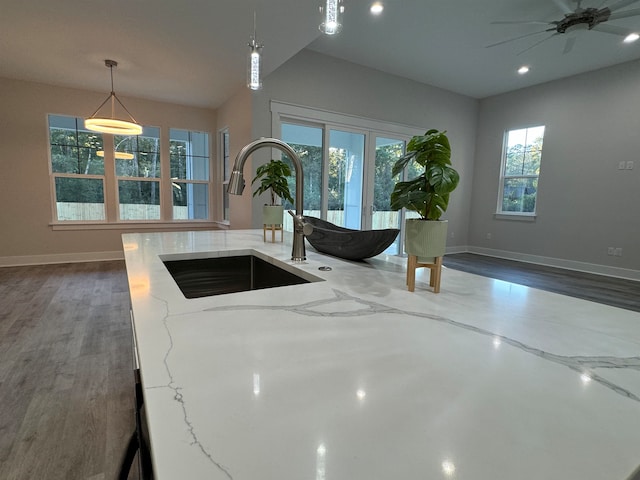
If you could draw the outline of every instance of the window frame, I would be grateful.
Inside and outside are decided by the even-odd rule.
[[[116,167],[114,139],[117,135],[101,134],[104,153],[104,171],[102,175],[88,174],[90,175],[54,172],[51,137],[52,117],[64,117],[75,120],[77,132],[81,130],[85,118],[70,114],[47,113],[45,120],[45,126],[47,134],[47,152],[51,205],[51,220],[48,225],[54,230],[126,229],[133,228],[149,229],[156,228],[160,225],[171,226],[207,227],[217,224],[214,206],[218,199],[217,188],[213,180],[212,172],[214,167],[215,157],[212,145],[215,140],[210,131],[203,129],[182,128],[178,126],[160,126],[152,127],[159,129],[159,177],[122,177],[117,174]],[[208,180],[180,180],[180,182],[207,184],[207,219],[173,219],[173,200],[171,195],[167,195],[167,188],[171,185],[169,153],[169,133],[170,129],[207,134],[208,165]],[[56,181],[57,177],[101,179],[103,185],[104,219],[84,220],[65,220],[59,219],[57,206]],[[158,181],[160,208],[160,218],[149,220],[140,219],[124,220],[120,218],[119,187],[119,180],[134,181]]]
[[[229,194],[227,191],[229,183],[231,172],[233,168],[233,164],[231,160],[230,147],[230,134],[228,126],[218,130],[219,160],[219,174],[221,189],[219,194],[220,200],[220,212],[222,221],[228,223],[230,222],[229,199]]]
[[[161,131],[160,127],[145,125],[141,135],[135,136],[113,135],[112,138],[113,147],[112,151],[114,168],[115,192],[116,196],[116,217],[118,222],[128,223],[134,222],[158,221],[162,220],[163,171],[165,170],[162,165],[161,150]],[[122,218],[121,211],[123,205],[128,205],[120,202],[120,182],[152,182],[157,184],[158,192],[158,204],[159,218],[155,219],[146,219],[136,218],[130,219]],[[120,175],[117,168],[119,159],[115,158],[119,143],[129,138],[135,139],[136,149],[130,149],[125,153],[132,153],[135,155],[139,155],[147,153],[153,153],[157,154],[157,171],[160,173],[155,176],[134,176]],[[146,131],[152,129],[157,130],[158,149],[157,152],[146,152],[139,149],[139,137],[155,138],[145,135]],[[116,137],[124,137],[120,142],[116,143]],[[157,205],[155,204],[141,204],[144,205]],[[125,162],[130,160],[119,160]]]
[[[514,128],[510,128],[504,131],[503,137],[498,189],[495,216],[498,218],[524,220],[533,220],[537,217],[538,197],[538,193],[543,155],[544,143],[544,139],[547,132],[546,125],[540,124],[532,124]],[[540,149],[540,164],[537,174],[526,174],[516,175],[506,174],[509,136],[514,131],[535,129],[538,128],[544,128],[542,136],[543,140]],[[516,211],[503,210],[505,183],[511,179],[535,179],[538,183],[536,187],[534,208],[532,212]],[[525,145],[525,149],[529,144],[527,135]]]
[[[80,132],[85,130],[81,129],[80,122],[85,119],[73,116],[58,114],[47,114],[47,120],[48,166],[50,179],[51,207],[52,218],[55,222],[64,224],[84,222],[91,223],[106,223],[108,216],[107,202],[108,190],[106,178],[107,164],[106,159],[102,158],[102,174],[58,172],[54,171],[54,157],[53,146],[68,147],[78,149],[90,147],[80,146],[78,137]],[[102,193],[103,219],[76,220],[59,220],[59,216],[58,203],[67,203],[65,202],[58,202],[56,178],[64,178],[84,180],[100,180],[102,184]],[[75,144],[53,144],[51,136],[51,117],[64,117],[74,122],[75,126]],[[96,132],[89,132],[101,139],[103,152],[107,149],[104,135]]]
[[[178,223],[200,221],[211,221],[212,213],[212,201],[214,189],[214,184],[212,180],[212,150],[211,145],[212,137],[210,132],[198,130],[171,127],[168,131],[169,145],[173,139],[171,133],[173,131],[179,131],[187,134],[190,144],[194,143],[191,140],[192,134],[206,135],[206,156],[202,155],[195,155],[188,147],[184,157],[188,158],[207,158],[207,180],[188,178],[173,178],[170,169],[167,174],[172,186],[170,196],[171,202],[168,206],[173,221]],[[207,189],[207,196],[206,201],[207,215],[207,219],[177,219],[173,218],[173,211],[176,206],[173,202],[173,189],[174,184],[183,184],[188,187],[190,185],[206,185]],[[189,168],[194,168],[193,165],[189,167],[187,162],[186,170],[189,171]],[[169,152],[169,160],[170,158],[170,150]]]

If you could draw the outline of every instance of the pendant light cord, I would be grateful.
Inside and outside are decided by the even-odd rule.
[[[110,68],[111,90],[110,94],[94,112],[89,118],[94,118],[95,116],[106,103],[111,99],[111,119],[115,119],[115,101],[117,101],[127,114],[133,123],[138,123],[133,116],[118,97],[115,93],[114,89],[113,72],[113,67],[118,64],[110,60],[105,60],[105,65]]]

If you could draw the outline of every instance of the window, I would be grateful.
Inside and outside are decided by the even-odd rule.
[[[141,136],[114,136],[114,156],[119,202],[119,220],[157,220],[161,219],[160,204],[160,180],[161,176],[160,153],[160,130],[155,127],[144,127]]]
[[[56,218],[61,221],[102,221],[106,219],[105,202],[105,175],[103,138],[100,134],[83,129],[84,119],[54,115],[49,115],[49,129],[51,160],[51,170],[53,186]]]
[[[109,223],[139,221],[209,220],[210,162],[208,133],[174,129],[169,129],[169,151],[162,153],[161,128],[145,126],[140,136],[105,135],[84,130],[84,119],[59,115],[49,115],[49,126],[52,190],[54,194],[54,222],[92,222]]]
[[[223,180],[222,185],[223,220],[228,221],[230,220],[229,211],[229,194],[227,191],[231,172],[230,157],[230,141],[228,129],[223,129],[220,133],[220,158],[222,158],[222,174],[221,176]]]
[[[528,215],[534,215],[536,210],[537,191],[542,155],[542,149],[545,126],[536,126],[507,131],[505,135],[504,151],[501,170],[500,192],[499,192],[497,212],[503,214]]]
[[[208,195],[209,181],[209,137],[208,133],[170,129],[170,157],[173,205],[173,219],[207,219],[209,215]]]

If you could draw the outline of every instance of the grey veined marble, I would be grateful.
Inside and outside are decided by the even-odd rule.
[[[632,478],[639,462],[640,422],[640,314],[447,269],[443,271],[441,294],[435,295],[419,287],[429,282],[426,276],[418,275],[416,293],[407,292],[403,259],[383,256],[359,264],[307,251],[307,262],[290,263],[290,245],[262,241],[262,230],[128,234],[123,236],[136,339],[156,477],[201,479],[334,480],[409,478],[494,480],[498,478],[603,480]],[[185,298],[162,263],[162,258],[189,259],[256,253],[323,280],[312,283],[193,299]]]

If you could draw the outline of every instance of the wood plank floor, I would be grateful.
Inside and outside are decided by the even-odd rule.
[[[134,398],[128,286],[123,261],[0,268],[0,478],[4,480],[45,479],[88,479],[93,480],[114,479],[128,438],[134,426]]]
[[[134,425],[132,356],[128,288],[123,261],[0,268],[0,480],[42,479],[53,480],[114,480],[129,435]],[[492,277],[640,311],[640,283],[469,254],[458,254],[445,256],[445,266]]]
[[[443,263],[446,267],[540,289],[634,311],[640,311],[640,282],[599,275],[509,260],[469,253],[445,255]]]

